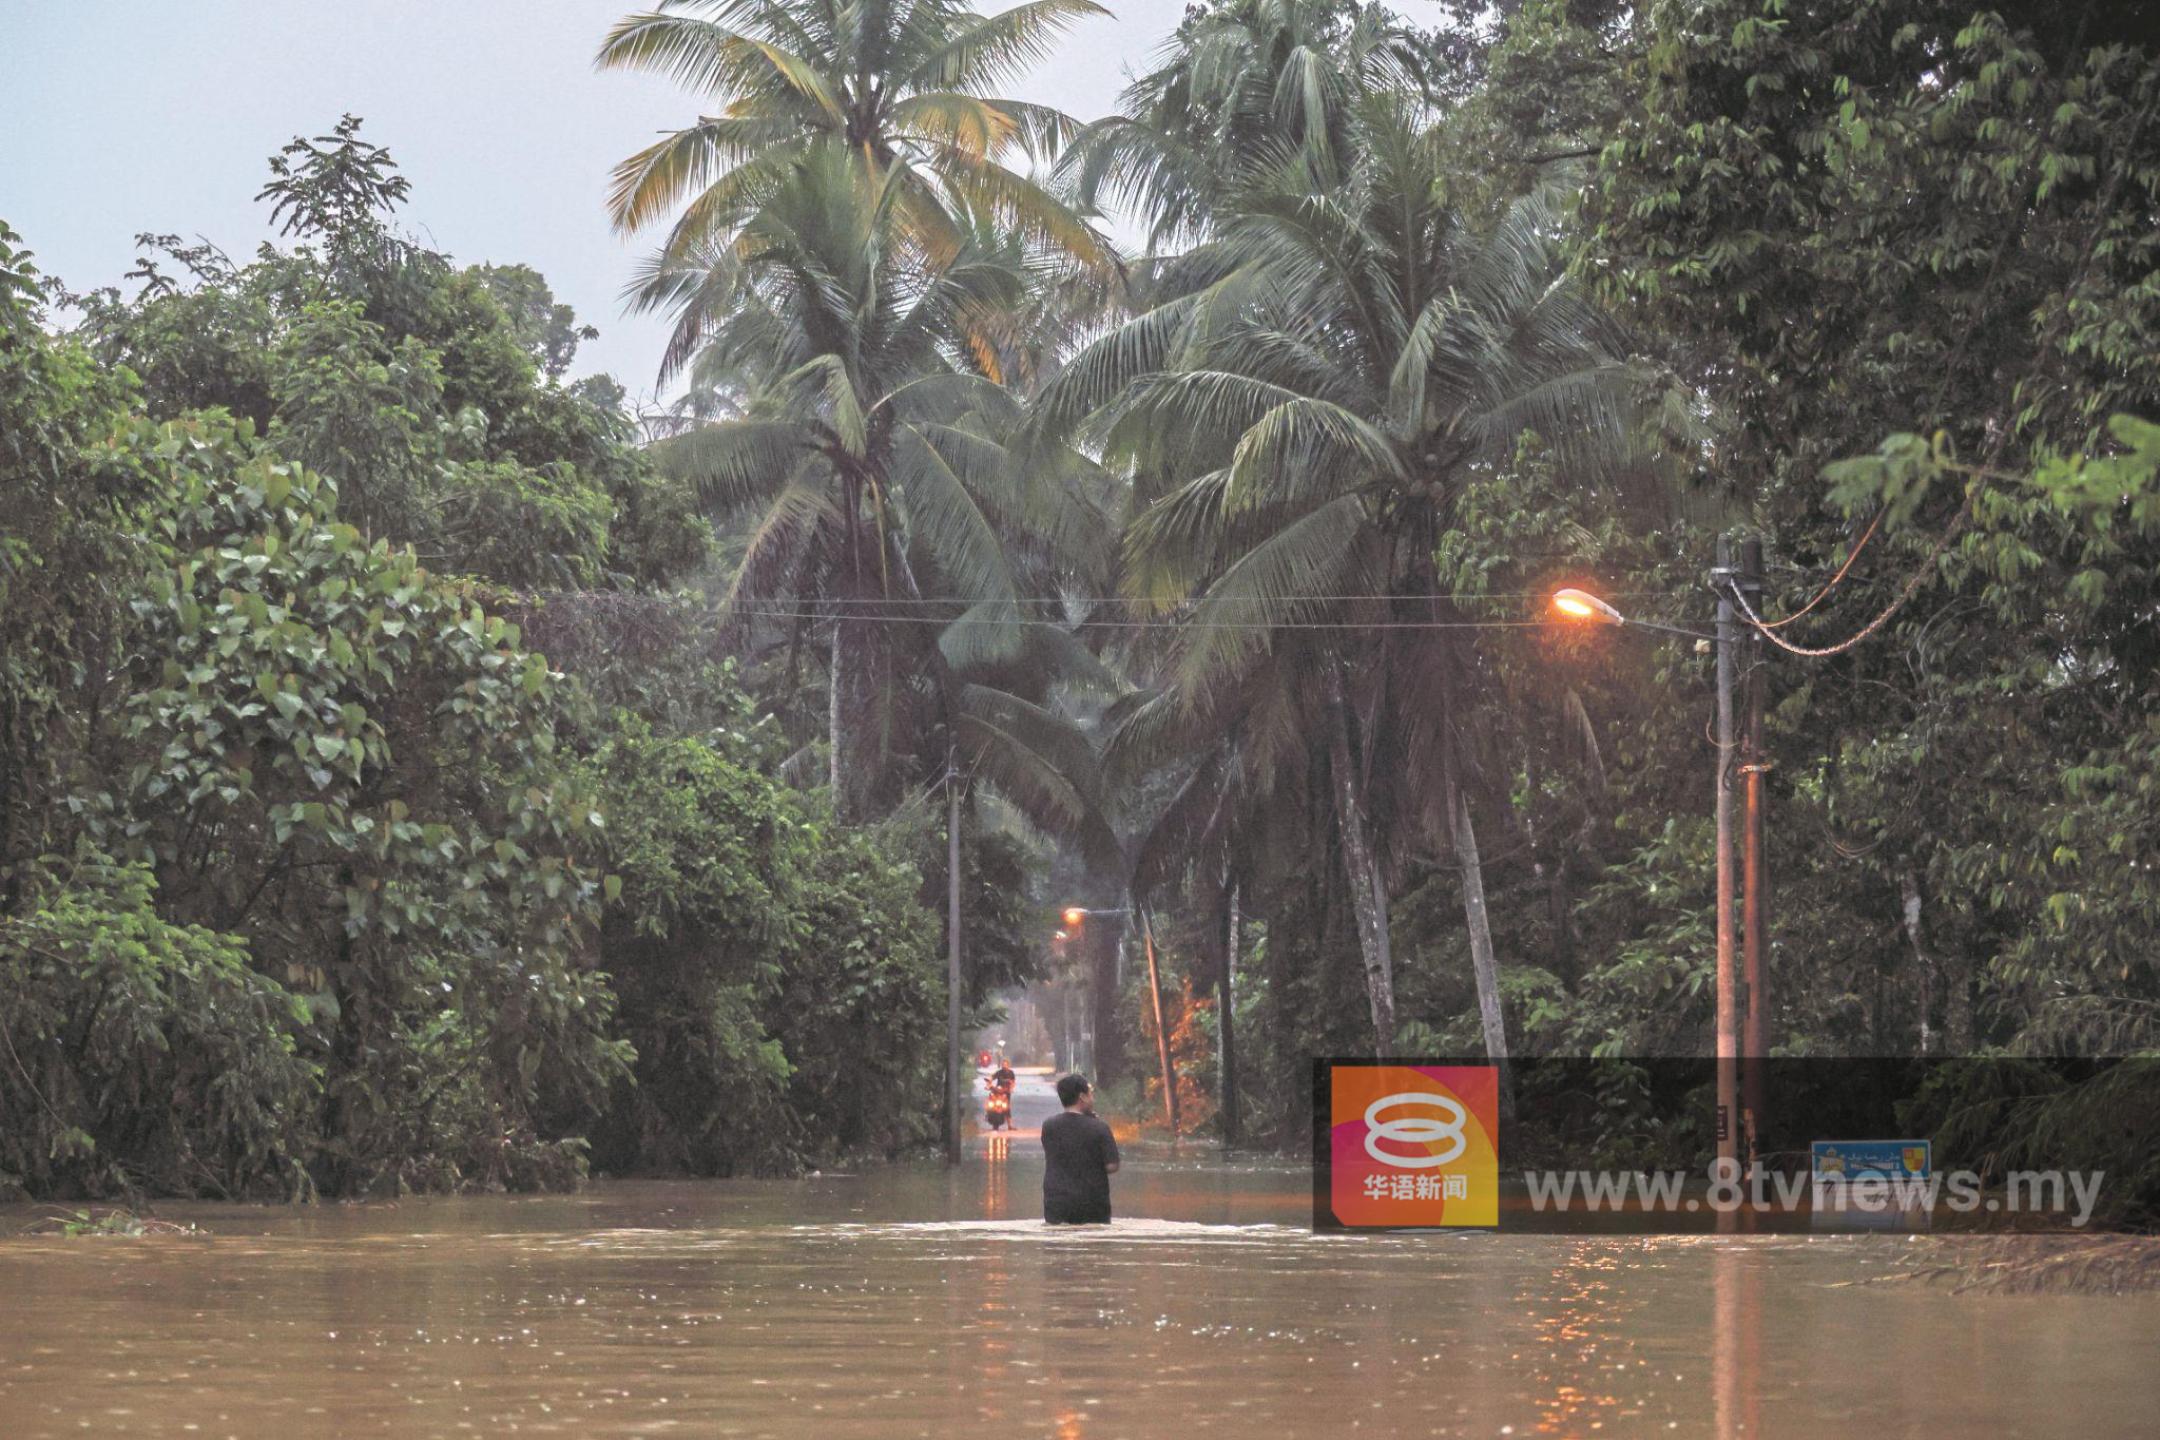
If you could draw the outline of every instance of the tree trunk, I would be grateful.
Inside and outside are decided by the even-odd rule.
[[[960,1031],[963,978],[962,937],[961,792],[957,768],[949,759],[945,780],[948,793],[948,951],[947,1070],[945,1093],[945,1145],[947,1165],[959,1165],[961,1157],[961,1118],[965,1101]]]
[[[1900,868],[1901,920],[1919,970],[1921,989],[1920,1054],[1945,1053],[1960,1055],[1970,1054],[1974,1043],[1972,980],[1969,962],[1957,953],[1939,957],[1928,948],[1924,896],[1917,868],[1910,861]],[[1936,989],[1942,992],[1943,1027],[1938,1031],[1931,1028]]]
[[[1508,1053],[1495,956],[1484,889],[1481,860],[1466,791],[1459,783],[1452,785],[1453,844],[1459,868],[1482,1030],[1488,1058],[1497,1064],[1506,1062]]]
[[[1386,886],[1367,829],[1350,742],[1350,717],[1340,667],[1331,663],[1324,668],[1330,712],[1330,766],[1335,781],[1337,826],[1342,840],[1345,869],[1357,921],[1371,1013],[1376,1057],[1387,1058],[1393,1051],[1395,1019]]]
[[[1902,923],[1915,959],[1919,984],[1918,1053],[1924,1057],[1931,1053],[1933,1036],[1931,1026],[1933,964],[1925,945],[1923,925],[1923,903],[1916,873],[1909,862],[1902,866],[1899,873]]]
[[[1955,952],[1944,964],[1946,997],[1945,1010],[1945,1037],[1947,1053],[1967,1056],[1973,1052],[1975,1041],[1973,978],[1969,956]]]
[[[1083,925],[1080,934],[1088,954],[1090,985],[1093,1081],[1097,1086],[1107,1086],[1124,1076],[1124,1045],[1117,1021],[1120,927],[1098,919]]]
[[[1572,994],[1579,978],[1576,965],[1572,911],[1567,884],[1567,861],[1565,856],[1556,854],[1546,869],[1545,879],[1549,920],[1552,932],[1552,963],[1555,974]]]
[[[876,672],[877,622],[854,613],[862,607],[850,606],[832,623],[829,728],[830,782],[836,816],[845,823],[860,823],[870,817],[874,790],[883,766]]]
[[[1223,1139],[1226,1146],[1236,1146],[1242,1137],[1237,1085],[1235,1029],[1235,979],[1240,939],[1240,893],[1237,881],[1233,877],[1228,884],[1219,1001],[1220,1053],[1220,1106]]]

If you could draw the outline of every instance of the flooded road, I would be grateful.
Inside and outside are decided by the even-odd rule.
[[[2160,1408],[2160,1298],[1954,1296],[1936,1289],[1845,1284],[1888,1272],[1903,1241],[1890,1237],[1313,1236],[1304,1168],[1128,1149],[1111,1230],[1047,1233],[1037,1220],[1041,1166],[1033,1137],[983,1145],[957,1173],[926,1165],[788,1182],[602,1183],[577,1196],[447,1199],[298,1211],[172,1205],[160,1213],[208,1227],[208,1237],[0,1239],[0,1437],[632,1436],[1031,1437],[1822,1434],[2149,1435]],[[0,1208],[0,1234],[13,1238],[37,1211]]]

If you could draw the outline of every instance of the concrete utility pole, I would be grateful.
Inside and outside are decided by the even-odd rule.
[[[1736,753],[1734,702],[1735,663],[1740,634],[1731,588],[1733,573],[1729,539],[1719,536],[1712,580],[1718,596],[1716,616],[1716,746],[1715,769],[1716,899],[1715,933],[1716,1041],[1716,1108],[1714,1129],[1718,1161],[1738,1160],[1738,1058],[1741,1027],[1736,982],[1734,799],[1731,781]]]
[[[1632,620],[1590,591],[1571,587],[1555,590],[1551,606],[1558,616],[1574,621],[1635,627],[1687,637],[1714,648],[1716,683],[1715,793],[1715,969],[1716,1157],[1738,1163],[1755,1159],[1765,1114],[1765,1057],[1767,1053],[1767,915],[1762,777],[1769,767],[1762,743],[1762,630],[1750,623],[1747,656],[1746,736],[1736,738],[1735,691],[1742,635],[1737,600],[1744,596],[1752,619],[1761,609],[1762,565],[1760,541],[1745,541],[1742,566],[1735,568],[1729,539],[1720,536],[1710,580],[1717,597],[1715,636],[1648,621]],[[1745,974],[1737,957],[1735,900],[1744,880]],[[1744,827],[1736,827],[1734,775],[1743,777],[1746,808]],[[1736,828],[1744,828],[1745,864],[1736,858]],[[1747,1056],[1745,1102],[1741,1096],[1743,1052]]]
[[[1740,759],[1743,786],[1742,819],[1742,1082],[1742,1161],[1749,1164],[1759,1159],[1765,1118],[1765,1070],[1768,1045],[1767,936],[1765,776],[1770,767],[1763,742],[1765,648],[1760,634],[1751,627],[1746,651],[1744,739]],[[1742,542],[1739,584],[1751,611],[1763,614],[1763,554],[1760,539],[1750,538]]]

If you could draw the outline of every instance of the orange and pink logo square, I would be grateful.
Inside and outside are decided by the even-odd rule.
[[[1494,1066],[1443,1066],[1336,1063],[1329,1068],[1330,1126],[1329,1200],[1337,1221],[1351,1227],[1498,1226],[1498,1078]]]

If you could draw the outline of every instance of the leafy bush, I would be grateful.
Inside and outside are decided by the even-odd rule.
[[[154,883],[145,868],[89,861],[53,878],[22,913],[0,918],[0,1043],[0,1115],[0,1185],[43,1195],[101,1196],[118,1190],[296,1197],[313,1189],[304,1162],[314,1137],[321,1070],[300,1049],[311,1007],[254,969],[239,937],[161,919],[153,908]]]
[[[609,797],[611,860],[622,886],[603,923],[601,953],[622,1004],[623,1030],[637,1051],[636,1086],[619,1088],[595,1139],[595,1159],[602,1167],[680,1170],[706,1174],[787,1167],[812,1156],[897,1146],[919,1136],[925,1065],[936,1063],[943,994],[934,918],[915,901],[920,878],[866,834],[838,828],[817,805],[772,778],[779,736],[729,683],[726,722],[702,735],[669,737],[625,711],[589,766],[590,780]]]
[[[332,486],[311,472],[253,449],[232,423],[212,418],[134,436],[165,471],[169,506],[157,519],[113,768],[127,779],[121,794],[77,796],[94,838],[157,868],[167,908],[181,919],[245,935],[258,965],[308,999],[327,1062],[323,1180],[339,1188],[477,1180],[522,1184],[575,1173],[574,1159],[535,1131],[538,1074],[594,1099],[627,1057],[605,1034],[613,999],[580,959],[602,889],[589,852],[601,825],[595,801],[558,763],[555,724],[557,680],[542,657],[521,650],[518,631],[400,553],[337,520]]]

